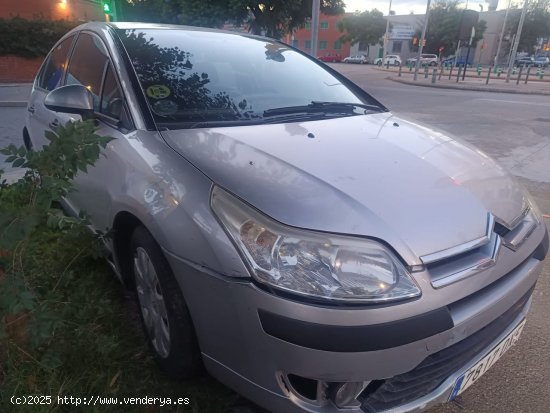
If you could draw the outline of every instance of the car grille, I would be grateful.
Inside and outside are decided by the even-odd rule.
[[[360,397],[362,403],[361,408],[364,412],[369,413],[379,412],[405,404],[427,395],[443,383],[449,376],[462,368],[471,360],[493,342],[519,315],[532,294],[534,286],[508,310],[498,318],[477,332],[463,340],[451,346],[431,355],[410,372],[398,375],[386,380],[372,381]]]

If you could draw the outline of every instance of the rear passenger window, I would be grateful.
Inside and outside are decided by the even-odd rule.
[[[64,40],[51,51],[47,59],[38,78],[38,85],[39,87],[50,91],[58,87],[62,78],[63,72],[66,66],[67,59],[74,36],[71,36]]]
[[[111,64],[109,64],[106,74],[104,84],[101,102],[100,112],[119,121],[121,114],[123,101],[121,92],[116,81]]]
[[[65,84],[69,85],[74,84],[79,84],[84,86],[92,93],[94,101],[94,110],[99,112],[101,86],[105,68],[108,61],[108,53],[99,38],[86,33],[81,33],[77,40],[74,51],[70,60]]]

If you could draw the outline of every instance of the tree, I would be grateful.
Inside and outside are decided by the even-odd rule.
[[[423,49],[424,53],[439,54],[439,49],[443,47],[444,55],[449,55],[454,53],[458,44],[458,32],[462,13],[462,9],[457,8],[460,2],[457,0],[437,0],[431,8],[426,35],[426,44]],[[475,27],[475,36],[472,44],[474,48],[478,41],[482,39],[488,23],[483,20],[479,20]],[[411,51],[418,51],[418,44],[414,45],[411,39]],[[418,29],[414,36],[419,40],[421,36],[421,31]]]
[[[534,2],[531,2],[528,6],[518,48],[518,51],[524,52],[533,53],[535,44],[539,38],[550,37],[550,0],[538,0]],[[521,9],[510,10],[510,14],[508,20],[505,31],[506,35],[511,39],[516,34],[521,14]]]
[[[270,37],[279,38],[297,28],[304,26],[307,19],[311,17],[312,0],[267,0],[260,3],[248,0],[127,0],[122,3],[122,11],[124,19],[184,24],[209,27],[220,27],[227,22],[248,26],[250,32],[257,34],[263,34]],[[344,0],[321,0],[321,11],[326,14],[340,14],[344,12]]]
[[[386,27],[386,21],[383,16],[383,13],[374,8],[372,11],[367,11],[344,17],[338,24],[338,31],[345,33],[339,38],[343,42],[350,42],[352,45],[359,42],[370,45],[374,45],[377,43],[382,44],[382,36],[384,35]]]

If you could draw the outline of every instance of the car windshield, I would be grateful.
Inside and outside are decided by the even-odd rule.
[[[367,94],[355,93],[320,65],[282,43],[244,35],[196,30],[156,29],[119,29],[118,33],[127,51],[144,91],[157,124],[170,128],[187,127],[200,127],[206,124],[231,124],[276,122],[273,116],[263,116],[272,109],[285,108],[285,114],[281,121],[292,121],[299,118],[318,116],[331,112],[330,116],[347,116],[365,114],[367,108],[357,107],[350,111],[348,106],[343,110],[331,105],[311,107],[312,102],[329,102],[366,104],[385,110],[379,103]],[[298,108],[293,115],[291,106]]]

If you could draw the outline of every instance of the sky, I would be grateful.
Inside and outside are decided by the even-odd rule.
[[[349,12],[370,10],[376,8],[381,11],[386,15],[388,14],[389,4],[389,0],[343,0],[346,4],[346,11]],[[416,14],[424,14],[426,9],[426,0],[392,0],[392,10],[396,12],[397,15],[408,14],[412,11]],[[468,0],[468,9],[480,11],[479,4],[483,5],[485,11],[489,5],[483,1],[475,0]],[[508,2],[507,0],[499,0],[499,4],[498,9],[505,8]]]

